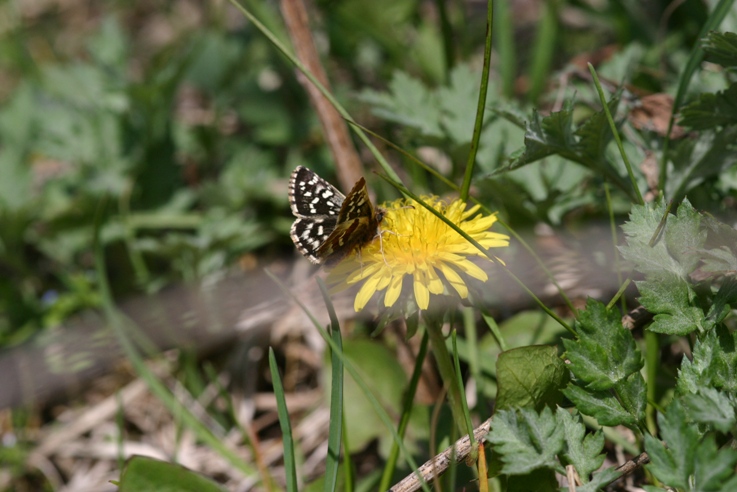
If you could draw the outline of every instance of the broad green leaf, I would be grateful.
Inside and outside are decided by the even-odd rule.
[[[720,65],[726,68],[733,67],[737,67],[737,33],[731,32],[710,32],[702,44],[706,60]]]
[[[587,388],[596,391],[609,389],[632,374],[640,370],[643,364],[640,352],[630,331],[622,326],[620,315],[614,310],[607,310],[605,305],[589,298],[586,309],[580,312],[576,325],[578,340],[563,340],[566,351],[566,356],[571,362],[569,368],[579,381],[585,384]]]
[[[726,433],[735,426],[737,419],[735,413],[737,409],[737,400],[711,387],[702,387],[695,393],[688,393],[682,397],[682,402],[690,418],[694,421],[707,426],[711,429],[715,429],[721,432]]]
[[[737,83],[733,83],[727,90],[714,93],[705,93],[700,95],[698,99],[694,101],[681,110],[682,117],[678,124],[697,130],[711,129],[716,127],[737,124]]]
[[[498,386],[497,401],[497,408],[504,409],[519,407],[531,407],[538,410],[545,405],[553,405],[559,402],[562,397],[560,391],[568,382],[568,372],[565,365],[558,355],[556,346],[528,346],[502,352],[497,361],[497,382]]]
[[[645,435],[645,448],[651,460],[648,469],[664,484],[681,489],[691,491],[717,492],[723,490],[724,482],[734,475],[733,467],[737,461],[737,452],[728,448],[718,450],[713,435],[707,434],[702,440],[697,428],[687,421],[685,412],[679,400],[675,400],[667,407],[666,412],[658,414],[658,421],[662,440],[667,443],[667,447],[659,440],[649,435]]]
[[[149,491],[166,492],[223,492],[225,489],[210,479],[180,465],[142,456],[134,456],[127,461],[122,473],[119,488],[119,492],[145,492]]]
[[[500,454],[503,463],[502,472],[509,475],[523,475],[539,468],[551,468],[557,465],[556,455],[563,449],[563,428],[557,421],[550,407],[545,407],[540,414],[529,408],[524,408],[517,410],[500,410],[495,413],[488,439],[494,446],[494,450]]]
[[[604,435],[599,431],[592,433],[586,434],[586,429],[581,420],[580,416],[574,416],[566,410],[559,407],[556,412],[558,421],[563,425],[566,446],[563,455],[567,463],[572,464],[584,484],[590,482],[590,475],[600,467],[605,459],[605,455],[601,453],[605,442]]]
[[[659,275],[654,280],[635,282],[641,294],[640,303],[649,311],[655,314],[653,322],[648,329],[654,332],[684,336],[696,330],[702,333],[707,331],[713,327],[713,323],[706,318],[702,309],[693,305],[696,300],[696,294],[690,285],[682,278],[670,273]]]
[[[574,384],[570,384],[567,388],[563,390],[564,395],[570,400],[582,414],[588,415],[596,419],[600,425],[611,426],[623,425],[631,429],[638,429],[639,418],[627,411],[612,393],[611,391],[591,391]]]

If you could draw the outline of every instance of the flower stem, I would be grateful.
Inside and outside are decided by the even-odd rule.
[[[425,319],[426,328],[430,339],[431,348],[439,370],[444,386],[447,388],[450,406],[454,420],[461,432],[465,433],[465,419],[461,399],[463,396],[461,389],[456,383],[457,379],[451,357],[447,347],[445,338],[442,333],[442,322],[443,316],[427,315]]]

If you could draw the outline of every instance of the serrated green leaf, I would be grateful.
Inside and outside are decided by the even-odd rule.
[[[673,167],[666,184],[665,195],[675,200],[679,200],[692,189],[700,184],[706,179],[720,175],[723,171],[737,164],[737,150],[734,145],[737,140],[737,124],[723,128],[700,131],[696,139],[684,139],[678,144],[669,158]]]
[[[702,440],[697,428],[689,422],[684,408],[679,400],[674,400],[667,408],[665,413],[658,413],[658,422],[660,430],[660,436],[667,446],[657,439],[649,435],[645,435],[645,448],[651,460],[648,469],[661,481],[667,485],[690,491],[716,492],[724,490],[725,481],[734,475],[734,466],[737,462],[737,451],[727,448],[719,450],[713,434],[706,434]]]
[[[706,240],[706,233],[700,230],[700,217],[687,200],[683,200],[676,215],[668,214],[663,231],[652,246],[651,241],[658,230],[666,211],[665,204],[661,201],[655,205],[650,204],[633,207],[629,221],[622,226],[628,244],[619,248],[626,259],[635,263],[636,269],[647,276],[654,275],[658,276],[671,273],[685,280],[698,263],[698,258],[694,254],[697,249],[701,248]]]
[[[692,361],[686,357],[682,358],[681,367],[678,371],[678,378],[676,386],[680,394],[693,393],[697,393],[700,387],[710,386],[714,375],[713,362],[715,358],[714,353],[714,349],[718,347],[716,331],[712,330],[696,341],[692,354]]]
[[[589,482],[579,486],[576,486],[576,492],[596,492],[602,490],[607,485],[616,480],[622,474],[614,468],[607,468],[598,473],[594,474],[592,478]],[[559,488],[559,492],[567,492],[571,489],[567,487]]]
[[[605,441],[603,433],[599,431],[594,433],[586,434],[586,429],[581,420],[580,416],[574,416],[566,410],[558,407],[557,411],[557,419],[563,426],[566,446],[563,455],[566,461],[574,466],[584,484],[590,481],[590,475],[600,467],[605,459],[605,455],[601,453]]]
[[[732,490],[725,487],[725,480],[735,477],[734,467],[737,462],[737,451],[729,448],[718,450],[714,435],[707,435],[698,446],[696,450],[695,457],[694,486],[690,489],[696,491],[715,492],[719,491]]]
[[[703,262],[701,269],[708,272],[725,273],[737,271],[737,234],[737,230],[730,226],[708,215],[703,215],[701,221],[708,233],[705,248],[698,251],[703,258]]]
[[[681,114],[682,116],[678,123],[682,126],[687,127],[697,130],[711,129],[720,126],[732,125],[737,124],[737,83],[733,83],[727,90],[714,93],[708,93],[700,94],[698,99],[694,101],[682,109]]]
[[[729,313],[731,306],[737,305],[737,278],[733,277],[729,277],[725,279],[714,297],[713,302],[708,314],[708,318],[715,323],[720,323]]]
[[[647,328],[654,332],[684,336],[696,330],[703,334],[713,327],[713,322],[706,318],[702,309],[693,305],[697,296],[692,287],[682,278],[671,273],[658,276],[654,281],[645,281],[635,282],[641,294],[640,303],[649,311],[655,314],[653,323]]]
[[[637,418],[628,412],[610,391],[590,391],[574,384],[570,384],[563,392],[566,397],[573,402],[577,409],[583,414],[588,415],[596,419],[600,425],[611,426],[623,425],[631,429],[635,429],[639,426]]]
[[[710,32],[702,44],[704,51],[706,60],[720,65],[726,68],[731,67],[737,67],[737,34],[732,32]]]
[[[437,97],[442,113],[441,124],[452,141],[457,144],[470,143],[473,133],[479,88],[479,77],[466,65],[461,64],[450,73],[450,83],[448,87],[442,87],[437,90]]]
[[[609,389],[632,374],[640,370],[643,364],[641,356],[631,332],[622,326],[619,314],[613,310],[607,310],[604,304],[589,298],[586,309],[580,312],[576,325],[578,340],[564,340],[566,355],[570,361],[569,370],[589,389],[596,391]]]
[[[727,393],[733,397],[737,397],[737,331],[731,333],[724,325],[718,325],[714,331],[716,334],[715,340],[718,344],[718,348],[714,348],[712,361],[713,371],[712,383],[714,387]]]
[[[558,355],[556,346],[527,346],[503,352],[497,360],[497,409],[508,409],[518,407],[531,407],[538,410],[545,405],[552,405],[558,403],[562,397],[560,390],[568,383],[568,372],[565,365]]]
[[[647,389],[645,381],[640,372],[635,372],[627,377],[625,380],[619,382],[615,387],[615,393],[620,402],[625,410],[639,422],[644,422],[645,416],[645,410],[647,402]]]
[[[669,217],[664,230],[664,242],[669,253],[682,267],[685,272],[690,273],[698,264],[700,260],[694,252],[704,246],[707,236],[706,231],[701,229],[701,215],[693,207],[686,198],[678,207],[675,217]]]
[[[702,255],[703,264],[701,269],[706,272],[724,273],[737,271],[737,258],[730,248],[726,246],[698,252]]]
[[[525,153],[510,165],[511,170],[536,161],[553,154],[565,153],[572,154],[577,143],[574,134],[572,117],[573,113],[571,101],[567,101],[565,106],[562,110],[543,117],[535,110],[526,125],[525,142]]]
[[[718,325],[715,329],[710,331],[696,341],[693,351],[693,361],[685,357],[682,361],[677,384],[677,388],[680,394],[695,393],[702,387],[712,387],[725,392],[732,397],[737,397],[737,337],[737,333],[731,333],[722,325]]]
[[[689,489],[689,478],[693,475],[695,463],[694,457],[699,438],[698,430],[693,426],[687,425],[686,416],[679,402],[675,400],[667,408],[667,413],[658,413],[658,421],[662,440],[667,443],[667,449],[664,443],[649,434],[645,434],[645,449],[650,458],[651,462],[647,467],[658,479],[670,486],[685,489]]]
[[[557,463],[556,456],[563,448],[563,428],[559,425],[550,407],[545,407],[540,414],[529,408],[524,408],[517,410],[500,410],[495,413],[488,439],[494,446],[495,451],[500,453],[503,464],[502,472],[509,475],[522,475],[539,468],[553,468]]]
[[[664,241],[658,240],[652,245],[650,244],[658,229],[661,221],[666,212],[666,206],[662,200],[655,204],[647,204],[633,207],[629,219],[622,227],[626,240],[626,245],[618,247],[624,258],[633,263],[638,271],[646,275],[653,274],[659,275],[669,271],[681,277],[687,275],[678,263],[668,252]],[[674,217],[669,215],[668,220]]]
[[[593,114],[576,130],[575,134],[579,139],[577,150],[579,154],[592,165],[588,167],[597,167],[605,162],[605,150],[613,138],[611,127],[604,111],[603,110]],[[620,90],[610,100],[608,103],[610,114],[614,115],[619,104],[620,98]]]
[[[440,123],[441,114],[436,96],[420,81],[403,72],[395,72],[389,85],[389,92],[364,91],[361,95],[361,99],[374,106],[373,113],[378,117],[416,129],[426,136],[439,138],[443,136],[443,132]]]
[[[681,398],[684,406],[690,418],[694,421],[724,433],[728,432],[736,424],[737,420],[735,413],[737,409],[737,401],[733,400],[725,393],[720,392],[714,388],[704,387],[699,389],[697,393],[688,393]]]

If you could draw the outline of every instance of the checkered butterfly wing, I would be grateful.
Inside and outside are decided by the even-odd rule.
[[[299,165],[292,174],[289,185],[289,196],[292,213],[297,218],[292,226],[290,235],[298,250],[313,263],[322,263],[323,261],[318,255],[317,251],[335,229],[345,197],[332,185],[307,168]]]
[[[312,262],[331,266],[336,264],[355,249],[367,244],[375,237],[378,226],[383,216],[383,211],[376,212],[370,200],[364,178],[360,178],[346,198],[330,184],[308,169],[300,166],[292,174],[289,193],[292,212],[297,217],[291,229],[291,236],[298,250]]]

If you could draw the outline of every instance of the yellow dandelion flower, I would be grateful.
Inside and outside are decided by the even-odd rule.
[[[381,239],[377,238],[337,265],[328,275],[328,282],[333,288],[350,286],[363,282],[355,298],[354,307],[356,311],[362,310],[376,292],[384,291],[384,305],[388,308],[395,304],[404,290],[413,292],[416,305],[423,310],[429,309],[430,294],[439,295],[446,293],[446,285],[450,285],[461,298],[468,298],[468,289],[463,276],[469,276],[484,282],[489,276],[469,258],[475,256],[486,258],[478,249],[423,206],[400,199],[388,204],[381,228]],[[423,200],[486,248],[505,247],[509,245],[509,236],[487,230],[497,221],[496,215],[484,216],[478,213],[479,205],[466,209],[466,204],[458,199],[447,205],[437,197],[423,197]]]

